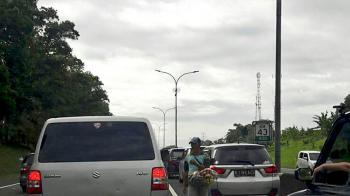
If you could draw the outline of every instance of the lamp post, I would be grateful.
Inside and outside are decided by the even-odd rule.
[[[155,124],[158,128],[158,135],[157,133],[158,137],[158,148],[160,145],[160,135],[161,125],[157,124]]]
[[[154,109],[161,111],[163,114],[163,149],[165,146],[165,119],[166,113],[170,110],[175,108],[171,108],[164,110],[158,107],[151,107]]]
[[[178,90],[177,86],[180,79],[184,76],[190,74],[198,73],[199,71],[195,70],[197,71],[188,72],[184,73],[176,79],[173,75],[167,72],[166,72],[159,70],[155,70],[155,71],[166,74],[170,76],[171,76],[175,83],[175,146],[177,146],[177,98]]]
[[[281,26],[282,0],[277,0],[276,13],[276,70],[275,91],[275,163],[279,172],[281,171],[281,152],[280,147],[281,125]]]

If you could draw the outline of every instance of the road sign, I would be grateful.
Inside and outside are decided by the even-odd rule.
[[[271,142],[272,138],[272,123],[273,122],[264,120],[262,121],[255,121],[254,126],[255,124],[255,141],[258,143],[266,143]]]

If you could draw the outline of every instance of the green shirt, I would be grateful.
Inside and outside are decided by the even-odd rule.
[[[203,154],[197,155],[193,155],[191,154],[186,157],[186,161],[188,165],[188,174],[190,175],[194,173],[196,171],[198,171],[198,169],[197,165],[192,164],[191,161],[192,160],[196,161],[199,165],[204,165],[204,163],[206,156]]]

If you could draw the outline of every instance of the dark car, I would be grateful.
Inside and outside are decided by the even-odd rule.
[[[350,195],[350,183],[349,172],[341,171],[322,171],[312,176],[313,171],[309,168],[300,168],[296,170],[295,175],[297,179],[306,182],[308,189],[297,192],[289,195],[295,196],[304,195]],[[350,163],[350,113],[345,114],[342,111],[340,115],[333,124],[330,134],[325,142],[317,161],[315,165],[315,168],[325,163],[333,163],[346,162]]]
[[[169,150],[169,158],[167,162],[166,167],[168,174],[169,177],[178,177],[179,175],[179,164],[181,160],[186,149],[184,148],[173,148]]]
[[[27,182],[27,176],[31,166],[32,166],[33,162],[34,153],[29,153],[31,154],[26,155],[23,159],[21,163],[20,170],[20,185],[23,192],[26,192]]]

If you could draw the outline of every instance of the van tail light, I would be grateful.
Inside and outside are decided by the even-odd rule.
[[[218,168],[214,166],[210,166],[210,170],[211,169],[215,171],[216,171],[217,174],[224,174],[226,170],[221,168]]]
[[[42,194],[42,179],[40,171],[34,170],[30,170],[32,171],[29,171],[27,179],[27,186],[26,193],[31,194]]]
[[[278,168],[274,165],[264,168],[265,173],[268,174],[274,174],[278,172],[277,169]]]
[[[168,190],[168,183],[167,176],[165,168],[161,167],[156,167],[152,169],[152,182],[151,187],[152,191],[161,190]]]

